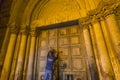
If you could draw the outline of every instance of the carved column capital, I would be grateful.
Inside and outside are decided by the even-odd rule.
[[[111,14],[114,14],[116,12],[112,9],[107,9],[107,10],[103,12],[105,13],[103,13],[105,17],[106,17]]]
[[[94,15],[93,17],[92,15],[91,22],[91,23],[95,23],[100,21],[100,17],[98,15]]]
[[[39,20],[35,20],[31,22],[31,27],[33,28],[38,26],[39,24]]]
[[[85,18],[80,18],[79,21],[79,23],[83,25],[87,25],[90,24],[90,18],[88,17],[83,17]]]
[[[120,20],[120,6],[116,8],[115,16],[116,15],[117,16],[116,19],[119,20]]]
[[[11,33],[18,34],[19,30],[19,27],[15,25],[17,24],[13,23],[11,24],[7,24],[8,28],[9,28]]]
[[[94,22],[102,20],[107,16],[111,14],[115,14],[117,10],[116,10],[120,5],[120,1],[114,2],[115,3],[111,2],[107,2],[101,1],[97,8],[88,12],[88,17],[91,19],[90,22]]]
[[[84,24],[83,29],[89,29],[89,25],[85,25]]]
[[[30,31],[30,35],[33,36],[37,36],[36,28],[31,28]]]
[[[38,37],[39,35],[41,32],[42,31],[38,28],[36,28],[36,33]]]
[[[120,1],[118,2],[117,2],[113,4],[109,5],[104,8],[103,9],[104,13],[103,13],[105,17],[111,14],[115,14],[116,13],[116,9],[120,6]]]
[[[21,33],[25,35],[27,35],[29,31],[29,27],[25,25],[21,25],[20,32]]]

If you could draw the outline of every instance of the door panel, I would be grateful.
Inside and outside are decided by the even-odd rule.
[[[44,75],[45,68],[46,62],[46,58],[48,50],[49,45],[50,46],[56,49],[57,50],[62,51],[59,56],[59,66],[54,66],[56,67],[60,67],[56,69],[60,70],[59,71],[59,80],[65,80],[69,78],[71,80],[89,80],[88,77],[88,71],[89,73],[88,68],[86,55],[84,50],[83,52],[84,43],[83,45],[82,32],[80,31],[80,27],[77,25],[73,25],[75,26],[68,27],[58,28],[46,30],[41,31],[41,34],[39,36],[39,43],[38,60],[37,62],[38,66],[37,71],[39,75],[38,78],[40,80],[40,78],[43,74]]]

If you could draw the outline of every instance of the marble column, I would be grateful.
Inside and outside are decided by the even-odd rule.
[[[91,41],[90,33],[88,29],[88,28],[87,24],[85,27],[84,25],[83,34],[84,32],[84,37],[86,49],[88,58],[89,67],[91,75],[91,79],[94,80],[99,80],[99,77],[96,63],[95,58],[94,52],[93,51],[93,47]]]
[[[0,55],[3,59],[2,58],[2,63],[3,63],[7,49],[9,41],[10,35],[10,28],[7,28],[6,31],[4,39],[2,45]]]
[[[38,51],[39,41],[39,37],[37,37],[36,40],[36,44],[35,48],[36,46],[35,52],[34,65],[34,71],[33,76],[33,80],[36,80],[37,74],[37,65],[38,55]]]
[[[100,23],[96,21],[96,22],[91,23],[93,24],[93,28],[95,33],[95,37],[97,45],[98,52],[99,56],[100,68],[101,68],[102,76],[104,80],[115,80],[112,66],[110,60],[106,46],[105,41],[104,43],[104,38],[101,28]]]
[[[14,80],[22,80],[23,75],[24,61],[26,48],[27,34],[26,28],[21,29],[20,31],[22,34],[20,45],[20,48],[18,54],[18,58],[17,62],[15,75]]]
[[[27,69],[28,63],[29,54],[30,46],[30,42],[31,38],[29,34],[28,37],[26,50],[25,59],[24,65],[23,76],[23,80],[26,80]]]
[[[119,59],[120,62],[120,27],[119,27],[116,19],[115,18],[115,14],[111,14],[109,15],[104,19],[106,19],[107,27],[108,30],[113,44],[114,44],[115,49],[117,53],[117,55]]]
[[[10,75],[9,80],[14,80],[14,78],[16,67],[18,56],[19,49],[21,40],[21,34],[18,34],[17,40],[16,43],[15,50],[13,58],[11,67],[11,71]]]
[[[101,23],[101,25],[105,38],[105,40],[109,54],[110,58],[113,68],[115,75],[116,80],[120,80],[120,70],[118,57],[117,59],[115,54],[117,53],[116,52],[113,46],[110,38],[110,33],[109,35],[107,28],[106,30],[107,26],[104,19],[102,19],[100,23]]]
[[[103,80],[101,74],[100,67],[99,58],[98,51],[95,39],[95,34],[93,28],[93,26],[91,25],[89,25],[89,29],[92,43],[94,55],[95,55],[95,58],[97,66],[99,76],[100,80]]]
[[[27,80],[33,80],[33,76],[34,66],[34,60],[35,52],[36,38],[36,34],[34,33],[36,33],[34,29],[31,31],[31,41],[29,55],[28,65],[27,72],[27,77],[26,75]]]
[[[11,29],[10,32],[11,30],[10,38],[8,46],[6,53],[6,56],[5,57],[3,66],[0,80],[8,80],[9,78],[10,71],[11,69],[11,65],[13,57],[14,50],[16,42],[17,34],[18,31],[17,28],[11,27],[13,28],[9,28]]]

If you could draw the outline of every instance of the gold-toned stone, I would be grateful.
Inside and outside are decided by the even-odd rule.
[[[30,33],[31,36],[37,36],[37,32],[36,28],[31,28]]]
[[[78,60],[82,57],[83,58],[82,54],[88,54],[88,62],[92,62],[94,57],[97,64],[98,72],[100,79],[100,80],[119,80],[120,72],[120,26],[115,18],[115,14],[117,10],[119,12],[120,0],[65,0],[24,0],[13,0],[12,4],[11,5],[11,10],[5,9],[8,7],[7,5],[7,1],[2,4],[1,6],[5,4],[5,8],[4,7],[2,11],[4,16],[4,12],[11,11],[7,13],[11,14],[0,19],[0,21],[7,22],[5,23],[5,26],[8,21],[8,30],[7,28],[6,33],[0,54],[0,58],[3,58],[1,62],[0,60],[0,64],[4,64],[2,69],[1,78],[0,80],[13,80],[14,76],[15,71],[16,72],[15,76],[15,80],[19,79],[22,80],[30,80],[35,79],[35,69],[37,68],[32,69],[35,64],[32,63],[36,62],[36,58],[34,58],[35,50],[36,52],[39,48],[42,52],[39,51],[37,54],[41,53],[41,59],[44,59],[43,61],[38,61],[43,66],[39,68],[41,69],[37,69],[37,77],[36,79],[40,79],[41,75],[43,75],[44,71],[43,70],[46,62],[45,62],[45,57],[47,53],[47,49],[49,45],[54,47],[58,49],[58,45],[63,50],[65,59],[65,63],[68,65],[63,73],[63,78],[65,78],[64,74],[70,74],[73,72],[65,72],[68,71],[66,69],[68,69],[72,68],[72,70],[75,70],[75,68],[81,69],[82,71],[80,75],[78,70],[72,73],[75,73],[75,79],[82,76],[82,72],[86,74],[89,74],[89,70],[87,68],[85,73],[85,64],[83,64],[87,59],[84,61]],[[77,31],[68,29],[68,27],[62,31],[60,31],[61,34],[59,35],[59,30],[56,26],[56,32],[58,31],[58,33],[55,33],[51,30],[49,34],[49,30],[44,32],[47,32],[41,36],[38,37],[42,31],[38,27],[42,27],[60,23],[65,22],[73,21],[77,21],[79,18],[79,24],[81,24]],[[71,55],[72,58],[73,57],[75,58],[70,60],[67,60],[67,57]],[[40,44],[36,43],[36,37],[39,38],[39,39]],[[85,76],[84,79],[85,80],[88,78],[88,80],[90,79],[90,76]],[[81,49],[86,47],[86,51]],[[16,62],[18,58],[18,62],[16,66],[16,63]],[[41,49],[44,47],[45,51]],[[70,63],[69,62],[69,61],[73,61],[74,62]],[[93,26],[89,25],[93,23]],[[29,25],[29,28],[25,27]],[[29,39],[27,39],[27,36],[29,36]],[[37,48],[36,45],[40,45]],[[6,56],[4,60],[5,52]],[[42,72],[38,71],[42,69]],[[0,16],[2,15],[0,11]],[[7,16],[9,20],[6,19]],[[83,35],[84,37],[86,39],[83,39]],[[18,54],[20,56],[17,58]],[[115,78],[113,79],[113,78],[115,74]],[[116,15],[120,15],[119,13]],[[104,23],[104,19],[106,20]],[[100,22],[101,24],[97,23]],[[74,64],[71,66],[69,65]],[[81,67],[84,66],[84,68]],[[17,77],[20,76],[20,78]],[[94,27],[94,32],[93,30]],[[18,33],[18,38],[17,36]],[[81,38],[82,35],[82,40]],[[80,47],[77,46],[79,45]],[[24,62],[25,59],[25,64]],[[23,68],[24,65],[24,70]]]
[[[30,42],[31,38],[29,34],[27,41],[26,51],[24,64],[23,76],[23,80],[26,80],[27,72],[28,62],[29,56],[30,46]]]
[[[15,76],[14,80],[18,80],[16,79],[22,80],[22,79],[23,75],[22,77],[23,73],[23,70],[24,66],[23,68],[24,64],[24,60],[25,56],[26,46],[27,36],[22,34],[20,45],[19,52],[18,51],[18,56],[16,68]]]
[[[1,79],[0,80],[8,80],[10,72],[12,59],[13,59],[13,56],[15,45],[16,40],[17,36],[16,34],[11,34],[10,39],[8,46],[7,52],[6,53],[6,57],[5,58],[3,67],[1,75]]]
[[[100,80],[103,80],[102,74],[100,68],[101,67],[99,62],[99,58],[98,51],[95,39],[95,32],[94,34],[93,26],[91,25],[89,25],[90,34],[93,48],[94,53],[97,66],[99,76]]]
[[[120,70],[118,58],[116,56],[116,52],[113,45],[112,44],[110,37],[110,35],[108,31],[106,26],[107,26],[105,22],[105,20],[103,20],[99,23],[101,23],[101,25],[103,32],[105,40],[107,47],[107,49],[109,53],[110,58],[114,72],[116,80],[120,80],[120,76],[119,78],[120,75],[120,71],[119,73]]]
[[[114,75],[112,67],[108,53],[105,42],[104,43],[104,39],[100,24],[99,22],[95,22],[97,23],[93,23],[93,26],[95,34],[96,41],[97,45],[97,48],[99,52],[98,51],[100,66],[101,66],[101,70],[103,79],[108,80],[114,80]]]
[[[89,28],[84,28],[83,30],[85,43],[86,47],[87,57],[88,55],[88,60],[89,68],[91,72],[91,79],[94,80],[99,80],[99,77],[96,63],[95,58],[95,57],[92,44],[90,35]]]
[[[31,39],[30,49],[29,54],[28,64],[27,73],[26,80],[32,80],[33,78],[33,72],[34,68],[33,70],[34,62],[34,58],[35,52],[36,38],[35,36],[32,36]]]
[[[120,61],[120,28],[115,17],[115,14],[112,14],[106,17],[107,28],[109,32],[112,42],[114,45],[115,49],[117,53],[116,55],[118,56],[118,57]]]
[[[18,34],[17,41],[16,42],[14,54],[11,67],[11,72],[10,73],[9,80],[14,80],[15,73],[16,69],[16,67],[18,56],[19,49],[21,40],[21,34]]]

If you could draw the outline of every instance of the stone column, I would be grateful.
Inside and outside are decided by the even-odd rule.
[[[118,24],[115,18],[115,14],[111,14],[106,17],[107,28],[109,32],[112,42],[114,45],[112,46],[114,46],[117,53],[117,55],[119,59],[120,62],[120,26],[118,26]]]
[[[19,49],[21,40],[21,34],[18,34],[17,40],[16,43],[15,50],[13,58],[11,67],[11,71],[10,75],[9,80],[14,80],[14,78],[16,67],[18,56]]]
[[[38,36],[36,39],[36,44],[35,48],[36,46],[35,52],[34,65],[34,71],[33,76],[33,80],[37,80],[36,79],[37,75],[36,77],[37,73],[37,66],[38,54],[38,50],[39,42],[38,44],[39,38]]]
[[[104,39],[100,24],[98,23],[100,22],[94,22],[93,24],[93,28],[95,33],[95,37],[97,45],[98,52],[99,56],[99,61],[101,65],[99,66],[101,66],[100,69],[101,67],[102,76],[104,80],[115,80],[114,77],[114,75],[112,67],[108,53],[105,42],[104,43]]]
[[[89,25],[90,34],[93,48],[94,53],[97,66],[99,76],[100,80],[103,80],[101,74],[100,67],[99,58],[98,51],[95,39],[95,34],[93,28],[93,26],[91,25]]]
[[[31,32],[31,42],[30,47],[29,58],[28,63],[27,76],[26,75],[27,80],[33,80],[33,76],[34,66],[34,60],[35,52],[36,38],[36,34],[34,33],[36,33],[35,29],[32,29]]]
[[[16,68],[15,76],[14,80],[22,80],[23,70],[24,66],[23,68],[24,64],[24,61],[26,48],[27,35],[26,28],[22,28],[24,29],[20,29],[22,30],[20,31],[22,34],[21,40],[20,47],[18,54],[18,58]]]
[[[107,28],[106,30],[107,26],[103,18],[100,23],[101,23],[101,25],[105,38],[105,40],[109,54],[110,58],[113,68],[115,75],[116,80],[120,80],[120,70],[118,57],[117,59],[115,54],[117,53],[116,52],[113,46],[110,38],[110,33],[109,35]]]
[[[91,75],[91,79],[94,80],[99,80],[99,77],[96,63],[94,54],[93,49],[93,47],[91,41],[90,33],[88,29],[88,27],[84,26],[83,33],[84,33],[84,37],[86,49],[88,58],[89,67]]]
[[[30,48],[30,42],[31,38],[29,34],[28,37],[26,50],[25,60],[24,65],[23,76],[23,80],[26,80],[27,69],[28,63],[29,54]]]
[[[6,56],[5,57],[3,66],[1,75],[1,79],[0,80],[8,80],[9,78],[9,77],[11,66],[12,61],[13,57],[14,50],[16,42],[17,35],[18,31],[17,28],[13,27],[9,28],[11,29],[10,40],[9,41],[8,48],[6,52]]]
[[[2,61],[2,65],[3,63],[7,49],[9,41],[10,35],[10,28],[7,28],[6,31],[4,39],[2,45],[0,55],[2,59],[0,59]],[[9,26],[9,25],[8,24],[8,26]]]

